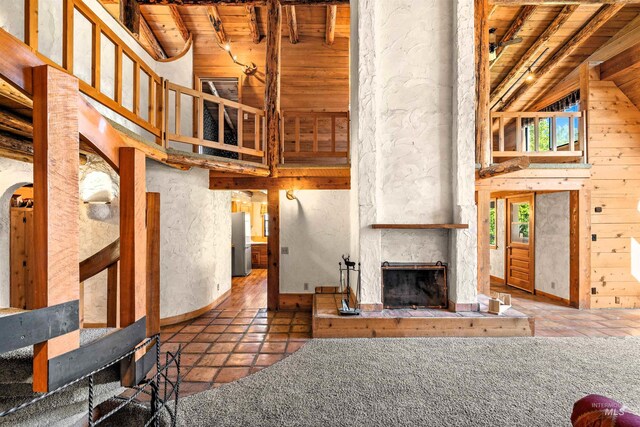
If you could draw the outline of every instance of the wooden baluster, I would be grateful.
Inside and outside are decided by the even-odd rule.
[[[499,151],[502,151],[501,152],[505,150],[505,142],[504,121],[504,117],[500,115],[499,120]]]
[[[108,266],[107,275],[107,327],[119,327],[119,296],[118,275],[119,263],[117,262],[109,267]]]
[[[218,132],[219,134],[218,141],[220,144],[224,144],[224,140],[225,114],[225,108],[223,103],[218,104],[219,108],[219,112],[218,119],[219,120],[218,127]]]
[[[38,0],[25,0],[25,43],[35,50],[38,51]]]
[[[161,132],[159,143],[162,147],[166,147],[166,123],[169,121],[165,118],[168,111],[166,103],[168,99],[166,95],[167,94],[165,85],[165,81],[162,77],[159,82],[157,87],[156,114],[157,114],[156,123]]]
[[[175,92],[175,118],[174,116],[175,124],[175,135],[180,136],[181,134],[181,95],[180,91],[176,87]]]
[[[295,120],[295,152],[298,153],[300,152],[300,146],[301,148],[300,139],[300,117],[296,115]]]
[[[336,150],[336,119],[335,115],[331,115],[331,150],[334,154],[335,156]]]
[[[536,115],[534,121],[534,151],[537,152],[539,151],[540,133],[540,125],[539,127],[540,121],[539,116]]]
[[[198,97],[197,108],[197,137],[200,141],[204,139],[204,131],[203,126],[205,109],[204,108],[204,99],[202,96]]]
[[[317,153],[318,151],[318,116],[314,114],[313,134],[313,139],[312,152]]]
[[[237,110],[237,121],[238,147],[241,148],[243,147],[243,124],[244,118],[242,108],[239,107]]]
[[[254,135],[255,139],[254,142],[254,146],[256,150],[260,150],[261,149],[260,144],[260,118],[259,114],[256,113],[254,116]]]
[[[114,92],[115,100],[121,107],[123,102],[123,87],[122,83],[123,77],[122,67],[123,61],[123,50],[120,45],[116,45],[115,67],[114,84]]]
[[[73,74],[73,49],[74,43],[73,39],[74,19],[74,0],[64,0],[63,11],[63,67],[71,74]]]
[[[569,116],[569,148],[571,152],[575,151],[574,137],[575,132],[574,127],[574,120],[575,120],[573,116]]]
[[[133,78],[133,96],[134,94],[133,103],[133,112],[136,116],[140,116],[140,64],[134,61]]]
[[[154,126],[158,125],[157,124],[157,119],[155,115],[156,107],[156,102],[157,98],[156,93],[156,83],[153,77],[149,74],[148,91],[148,100],[149,98],[148,107],[148,122]]]
[[[551,124],[551,148],[553,152],[557,151],[557,116],[553,114],[550,118]]]
[[[522,120],[520,115],[516,116],[516,151],[520,152],[523,151],[522,148]]]
[[[102,33],[99,24],[93,24],[92,41],[92,86],[98,91],[100,91],[100,72],[101,62],[100,64],[101,56],[101,35]]]

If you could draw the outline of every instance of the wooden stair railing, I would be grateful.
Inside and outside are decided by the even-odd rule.
[[[106,323],[107,327],[119,327],[118,316],[119,307],[118,304],[118,266],[120,258],[120,240],[119,238],[93,255],[80,262],[79,266],[80,272],[80,324],[83,325],[84,321],[84,282],[94,276],[107,269],[107,319]]]

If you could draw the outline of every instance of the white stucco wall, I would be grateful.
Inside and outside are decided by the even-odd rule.
[[[231,284],[231,193],[227,191],[211,191],[208,187],[208,170],[194,168],[188,171],[180,171],[147,159],[147,191],[161,193],[161,251],[160,255],[161,271],[161,318],[169,317],[193,311],[206,306],[230,289]]]
[[[560,297],[568,300],[570,296],[570,227],[569,192],[560,192],[547,194],[537,194],[535,202],[535,288],[546,293]]]
[[[352,12],[357,18],[358,41],[352,45],[357,54],[352,63],[353,86],[358,98],[352,112],[356,134],[352,158],[356,159],[351,175],[356,177],[358,195],[358,250],[363,266],[363,303],[376,304],[381,302],[381,261],[448,262],[451,273],[449,299],[458,303],[476,303],[476,224],[473,196],[475,162],[473,156],[473,95],[474,91],[473,60],[473,2],[469,0],[430,0],[422,2],[418,9],[411,0],[391,0],[383,2],[360,0],[352,4]],[[448,232],[434,231],[382,231],[370,229],[372,223],[446,223],[460,222],[470,224],[469,230]]]
[[[280,259],[281,266],[280,289],[282,293],[313,293],[316,286],[337,286],[339,282],[338,264],[341,260],[341,255],[350,253],[351,240],[349,231],[350,227],[349,191],[343,190],[332,191],[326,190],[301,190],[295,192],[296,200],[291,201],[286,198],[286,191],[280,191],[280,248],[288,248],[289,254],[281,254]],[[308,289],[304,289],[304,283],[308,283]]]
[[[0,307],[8,307],[10,302],[10,201],[14,191],[22,186],[33,182],[33,169],[31,164],[0,157]]]
[[[505,243],[506,235],[506,208],[505,199],[497,199],[496,216],[496,249],[490,249],[490,274],[498,278],[505,279],[505,251],[506,241]]]

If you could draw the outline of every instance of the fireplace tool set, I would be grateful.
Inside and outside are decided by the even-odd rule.
[[[339,263],[340,279],[340,293],[343,297],[341,307],[339,313],[347,316],[360,314],[360,310],[359,306],[361,287],[361,274],[360,263],[357,263],[357,269],[356,266],[356,262],[350,261],[350,256],[341,255],[345,265],[341,262]],[[355,297],[355,301],[351,300],[352,291],[351,284],[351,273],[357,273],[357,284]]]

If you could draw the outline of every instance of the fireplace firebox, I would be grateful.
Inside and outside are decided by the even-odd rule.
[[[407,308],[447,308],[448,304],[447,291],[447,265],[441,262],[424,264],[391,263],[385,262],[382,266],[383,296],[383,306],[388,309]]]

